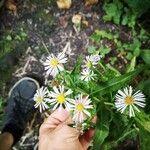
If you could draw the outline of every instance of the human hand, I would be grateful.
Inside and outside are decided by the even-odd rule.
[[[69,117],[69,111],[68,113],[65,109],[61,108],[62,109],[58,109],[49,116],[40,127],[39,138],[39,150],[87,150],[91,142],[92,138],[94,134],[94,129],[90,129],[82,135],[80,137],[80,132],[75,128],[73,128],[67,125],[67,121]]]

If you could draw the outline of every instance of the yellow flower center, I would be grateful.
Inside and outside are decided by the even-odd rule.
[[[64,103],[65,99],[65,95],[63,94],[59,94],[57,97],[57,99],[58,103],[62,103],[60,104]]]
[[[92,65],[90,61],[87,61],[86,64],[87,67],[90,68],[91,68]]]
[[[56,58],[52,58],[50,62],[50,66],[54,66],[53,67],[57,66],[59,62],[58,61]]]
[[[37,97],[36,102],[37,104],[38,102],[38,104],[43,102],[43,98],[44,97],[41,96]]]
[[[77,111],[81,112],[81,110],[82,112],[84,108],[83,103],[82,105],[81,103],[76,106]]]
[[[126,96],[125,99],[125,103],[128,105],[132,105],[134,102],[134,98],[131,96]]]

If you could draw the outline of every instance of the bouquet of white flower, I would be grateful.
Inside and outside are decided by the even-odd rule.
[[[67,109],[72,117],[73,123],[73,127],[77,127],[80,125],[82,132],[93,125],[91,120],[95,116],[99,117],[98,118],[97,122],[93,148],[98,149],[103,147],[109,144],[109,148],[115,146],[124,139],[129,136],[134,138],[138,133],[138,125],[142,126],[143,123],[140,119],[145,117],[143,117],[144,112],[138,113],[142,110],[139,109],[145,107],[145,97],[143,93],[139,90],[135,93],[132,87],[127,84],[140,73],[145,67],[138,68],[137,70],[122,75],[115,70],[110,67],[102,62],[102,57],[98,54],[88,56],[82,61],[83,57],[79,56],[73,70],[67,70],[64,64],[66,64],[68,59],[64,53],[60,53],[56,56],[53,54],[47,57],[46,61],[43,63],[45,68],[46,73],[54,78],[46,87],[42,87],[38,89],[34,97],[35,104],[35,108],[39,107],[40,111],[41,112],[47,109],[55,110],[63,108]],[[123,91],[120,89],[124,87]]]

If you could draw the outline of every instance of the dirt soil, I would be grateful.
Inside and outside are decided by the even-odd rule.
[[[130,30],[122,27],[118,28],[115,24],[107,23],[107,24],[102,21],[102,16],[104,12],[102,10],[102,4],[100,3],[96,4],[95,6],[85,7],[83,0],[73,0],[73,6],[68,10],[62,10],[58,9],[56,3],[49,0],[41,0],[43,1],[35,0],[20,0],[17,4],[17,11],[14,15],[14,13],[3,8],[1,12],[0,21],[0,31],[5,32],[8,30],[18,30],[19,28],[23,28],[27,34],[27,43],[21,56],[15,65],[13,66],[14,68],[11,80],[4,87],[0,93],[1,95],[6,97],[9,90],[14,83],[21,78],[28,75],[33,75],[43,80],[46,85],[48,79],[46,78],[42,63],[45,59],[47,55],[47,51],[55,53],[63,51],[66,51],[66,53],[70,58],[69,67],[72,67],[75,61],[77,56],[82,53],[83,54],[87,54],[87,47],[92,44],[89,37],[96,29],[105,29],[111,31],[118,30],[119,34],[120,34],[122,39],[127,41],[131,40],[130,34]],[[41,123],[43,119],[48,113],[41,114],[37,112],[33,115],[24,135],[20,141],[13,149],[16,150],[36,150],[38,146],[38,130]],[[77,31],[76,27],[72,24],[72,16],[76,14],[80,14],[84,20],[88,21],[88,26],[82,26],[80,31]],[[113,43],[106,43],[113,49],[114,49]],[[119,61],[122,65],[123,60]]]

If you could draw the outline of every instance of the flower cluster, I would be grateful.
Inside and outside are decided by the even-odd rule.
[[[34,95],[35,107],[35,108],[39,107],[41,113],[43,110],[51,108],[54,110],[58,108],[62,108],[62,107],[72,112],[73,116],[72,118],[75,122],[77,124],[83,123],[87,118],[91,116],[90,110],[94,108],[91,100],[87,94],[78,93],[78,95],[74,97],[73,98],[74,92],[73,90],[66,88],[62,83],[56,86],[53,86],[51,90],[49,90],[45,87],[41,87],[41,88],[37,90],[36,94]],[[138,90],[137,92],[133,93],[133,89],[130,85],[129,87],[127,87],[122,90],[118,90],[118,91],[115,97],[115,106],[117,110],[121,112],[129,115],[129,117],[134,117],[135,115],[135,111],[140,112],[139,108],[137,107],[145,107],[145,98],[144,94],[140,91]],[[60,72],[64,70],[64,64],[67,63],[67,58],[64,53],[60,53],[56,56],[53,54],[47,57],[46,61],[43,63],[45,67],[47,74],[56,77]],[[101,56],[97,54],[95,55],[86,56],[85,60],[83,61],[84,65],[81,65],[82,69],[80,79],[87,82],[95,79],[96,75],[93,70],[96,69],[96,65],[100,62]]]
[[[84,63],[82,66],[83,69],[81,73],[81,78],[79,79],[86,81],[94,80],[94,79],[96,76],[93,71],[92,69],[95,68],[99,61],[100,61],[101,57],[101,56],[97,54],[95,55],[86,56],[86,60],[85,58]]]
[[[55,110],[63,107],[67,109],[69,111],[73,111],[73,120],[77,123],[82,123],[86,118],[91,116],[90,111],[89,113],[88,109],[92,109],[93,107],[91,100],[90,101],[89,96],[84,96],[81,94],[80,94],[74,99],[70,98],[69,95],[71,95],[73,91],[70,89],[66,91],[65,92],[65,87],[60,85],[59,87],[54,86],[52,91],[50,91],[46,88],[42,87],[39,89],[37,91],[34,97],[34,101],[36,102],[35,107],[36,109],[39,105],[40,111],[41,112],[43,112],[41,111],[49,108],[49,105],[53,107],[52,109]]]

